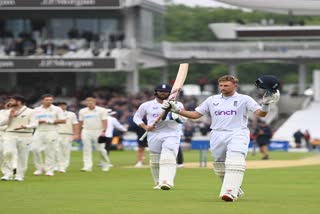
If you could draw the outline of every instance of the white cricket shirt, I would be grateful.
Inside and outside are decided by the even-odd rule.
[[[211,124],[210,128],[213,130],[224,130],[229,131],[227,130],[242,129],[247,129],[248,121],[248,111],[254,112],[262,107],[252,98],[250,96],[236,93],[232,96],[228,97],[223,97],[222,94],[216,95],[209,97],[201,104],[195,109],[198,112],[203,115],[208,114],[211,118]]]
[[[34,122],[33,114],[34,110],[25,106],[23,106],[17,113],[16,111],[16,116],[11,118],[10,120],[9,120],[11,109],[6,110],[6,114],[7,122],[8,128],[7,126],[6,132],[13,132],[28,133],[32,133],[33,131],[33,129],[23,129],[15,130],[15,128],[19,128],[22,125],[27,125]]]
[[[134,116],[133,121],[138,125],[145,122],[143,122],[143,118],[146,116],[147,121],[147,125],[153,125],[159,115],[163,112],[162,105],[161,103],[160,103],[155,99],[141,104]],[[179,132],[179,123],[173,120],[170,120],[170,116],[169,113],[165,121],[162,121],[156,125],[156,129],[151,132]],[[180,102],[178,102],[177,105],[179,108],[183,108],[183,104]]]
[[[107,120],[107,110],[104,108],[97,106],[92,110],[91,110],[87,107],[80,110],[79,113],[79,121],[82,121],[83,123],[82,128],[86,130],[103,130],[103,127],[102,120]]]
[[[56,120],[63,120],[65,119],[61,108],[54,105],[51,105],[51,106],[47,108],[43,108],[42,104],[41,106],[38,107],[34,109],[34,117],[36,121],[43,120],[52,122]],[[53,124],[41,123],[36,127],[36,131],[56,131],[58,126],[56,125],[58,124]]]
[[[121,124],[120,123],[115,117],[109,116],[108,115],[107,121],[108,119],[108,124],[105,134],[106,137],[110,138],[114,137],[113,136],[114,129],[117,129],[124,132],[128,130]]]
[[[63,111],[63,114],[66,120],[66,123],[64,124],[58,124],[58,133],[61,134],[67,134],[72,135],[74,134],[73,125],[79,124],[78,123],[77,117],[75,113],[70,111]]]

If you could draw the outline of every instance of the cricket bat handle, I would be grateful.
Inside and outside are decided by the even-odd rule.
[[[144,131],[146,132],[138,139],[141,141],[143,141],[147,135],[148,133],[148,131]]]
[[[167,115],[170,110],[168,109],[166,109],[166,110],[162,112],[154,123],[153,126],[154,128],[160,121],[164,120],[161,118],[166,118]],[[146,136],[147,136],[148,132],[147,130],[139,139],[141,141],[143,141]]]
[[[161,119],[164,120],[165,120],[167,116],[170,111],[170,109],[166,109],[163,114]]]

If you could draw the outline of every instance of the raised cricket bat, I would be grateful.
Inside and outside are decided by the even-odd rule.
[[[182,64],[180,64],[178,72],[173,86],[169,96],[168,100],[176,100],[179,95],[179,94],[182,89],[182,87],[185,81],[188,71],[188,64],[186,63]],[[169,114],[169,109],[163,113],[161,120],[162,119],[164,121],[167,116],[168,112]]]
[[[180,93],[182,89],[182,87],[184,83],[188,72],[188,68],[189,64],[187,63],[182,63],[184,64],[180,64],[178,72],[173,86],[169,96],[168,99],[169,100],[176,100]],[[169,113],[169,109],[164,111],[163,111],[156,120],[153,125],[154,126],[166,118],[168,113]],[[143,136],[141,136],[139,140],[142,141],[146,137],[148,132],[146,131]]]

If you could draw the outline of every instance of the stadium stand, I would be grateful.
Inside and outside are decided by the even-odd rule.
[[[300,129],[304,131],[305,130],[309,130],[312,135],[313,138],[320,138],[320,132],[319,123],[320,119],[319,115],[320,103],[314,102],[310,105],[310,106],[305,109],[304,109],[297,111],[291,115],[287,121],[276,131],[273,137],[273,139],[277,140],[292,139],[293,141],[293,134],[296,130]]]

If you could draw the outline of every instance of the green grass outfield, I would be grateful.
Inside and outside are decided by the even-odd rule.
[[[0,181],[0,214],[96,214],[100,213],[113,214],[127,214],[131,213],[142,214],[200,214],[204,213],[243,214],[253,213],[262,214],[314,214],[320,212],[320,166],[311,166],[270,169],[247,169],[243,186],[246,196],[234,203],[228,203],[221,201],[218,197],[221,183],[211,169],[203,168],[178,168],[175,189],[168,191],[152,190],[153,182],[148,168],[129,168],[124,166],[134,165],[136,155],[135,151],[118,151],[111,154],[112,161],[115,165],[110,172],[102,172],[97,165],[97,154],[95,154],[95,166],[93,172],[79,172],[82,165],[81,152],[72,152],[72,164],[67,174],[57,174],[53,177],[39,176],[31,176],[34,169],[30,158],[30,165],[25,182],[5,181]],[[314,154],[272,152],[270,158],[281,160],[300,159]],[[186,162],[198,161],[199,153],[195,151],[184,153]],[[260,159],[259,155],[253,157],[249,154],[248,159]]]

